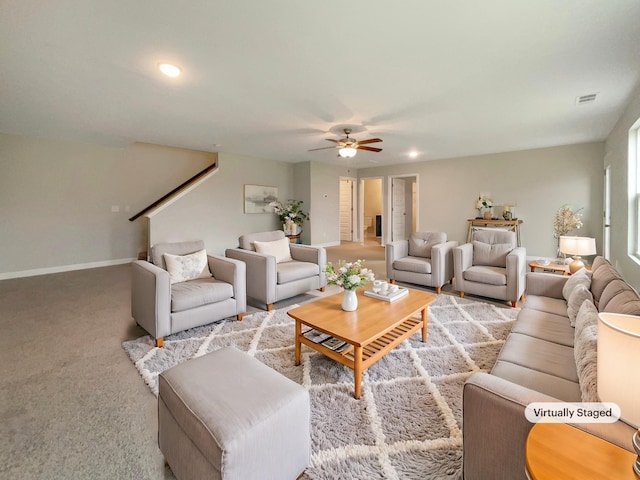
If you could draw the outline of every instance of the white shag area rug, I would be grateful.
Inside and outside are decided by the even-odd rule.
[[[301,366],[294,366],[294,321],[285,312],[295,305],[284,309],[247,315],[241,322],[229,319],[166,337],[163,348],[155,348],[150,336],[124,342],[123,346],[153,393],[157,396],[159,373],[180,363],[228,345],[241,349],[309,390],[311,401],[312,460],[303,478],[315,480],[344,479],[456,479],[461,477],[462,453],[462,389],[464,382],[472,373],[491,369],[519,311],[442,294],[428,308],[428,336],[426,344],[421,342],[419,331],[364,372],[361,400],[353,398],[353,371],[303,346]]]

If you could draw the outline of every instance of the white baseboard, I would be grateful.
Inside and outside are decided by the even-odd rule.
[[[338,246],[342,243],[339,242],[328,242],[330,243],[314,244],[313,246],[323,247],[327,247]]]
[[[118,265],[129,263],[137,259],[135,258],[123,258],[125,259],[120,259],[96,262],[60,266],[43,268],[12,272],[0,273],[0,280],[35,276],[56,273],[102,267]]]

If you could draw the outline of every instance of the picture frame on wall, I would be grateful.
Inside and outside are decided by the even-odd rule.
[[[273,213],[275,209],[268,205],[278,199],[278,187],[260,185],[244,184],[244,213],[250,214]]]

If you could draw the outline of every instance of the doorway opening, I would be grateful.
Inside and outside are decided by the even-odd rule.
[[[383,186],[382,177],[373,177],[371,178],[362,178],[360,181],[360,194],[359,205],[361,206],[360,235],[363,244],[368,245],[382,245],[383,231],[383,208],[382,210]]]

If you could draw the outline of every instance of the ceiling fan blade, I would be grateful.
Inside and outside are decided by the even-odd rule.
[[[339,140],[331,139],[325,139],[325,140],[337,143],[341,143],[340,142]]]
[[[382,140],[378,138],[371,138],[373,139],[369,139],[356,142],[361,145],[364,144],[374,143],[378,142],[382,142]]]
[[[375,152],[379,152],[383,150],[380,148],[370,147],[358,145],[358,146],[354,147],[360,150],[365,150]]]
[[[332,149],[339,148],[336,146],[332,146],[328,147],[324,147],[307,150],[310,152],[310,151],[314,151],[328,149]]]

